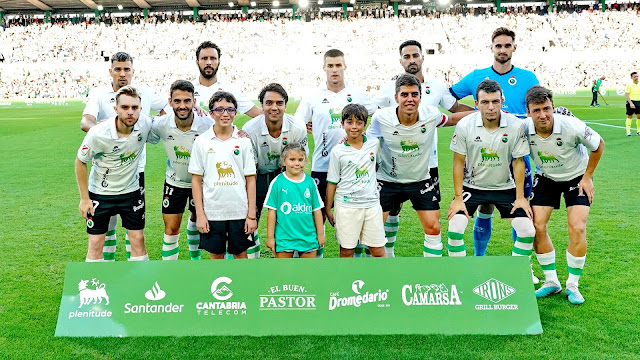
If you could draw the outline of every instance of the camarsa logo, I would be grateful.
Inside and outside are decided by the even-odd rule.
[[[405,305],[409,306],[424,305],[460,305],[462,304],[459,297],[456,285],[452,283],[449,287],[442,283],[441,284],[421,285],[422,284],[408,285],[404,285],[402,289],[402,299]]]

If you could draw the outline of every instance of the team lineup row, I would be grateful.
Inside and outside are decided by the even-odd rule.
[[[516,237],[512,254],[530,256],[534,247],[547,281],[537,292],[543,297],[561,290],[555,270],[555,253],[546,232],[546,224],[564,189],[569,215],[569,277],[566,291],[574,304],[584,301],[577,287],[586,252],[585,222],[593,194],[592,176],[604,146],[598,134],[573,117],[554,114],[552,93],[536,85],[535,75],[510,65],[515,35],[501,27],[493,35],[494,66],[473,72],[449,90],[443,85],[428,81],[422,73],[423,52],[418,42],[407,41],[400,46],[401,61],[406,73],[390,84],[385,103],[369,100],[364,92],[344,81],[344,53],[330,49],[323,58],[328,85],[302,100],[294,117],[284,113],[288,97],[284,88],[270,83],[259,95],[262,111],[231,86],[216,79],[221,51],[212,43],[204,42],[195,53],[201,74],[199,85],[180,80],[173,84],[167,114],[151,120],[139,113],[162,109],[167,102],[145,91],[145,86],[128,87],[133,74],[132,60],[125,52],[114,55],[110,72],[115,82],[109,86],[92,92],[83,116],[83,129],[107,118],[88,133],[78,153],[76,169],[81,195],[80,212],[86,218],[90,241],[87,260],[110,259],[115,251],[115,232],[109,228],[109,216],[120,213],[129,237],[132,260],[148,259],[144,245],[144,201],[138,166],[143,163],[144,143],[162,141],[168,156],[163,216],[165,223],[163,258],[177,258],[180,219],[188,200],[192,211],[187,233],[192,258],[199,258],[198,246],[209,251],[213,258],[222,258],[226,250],[236,257],[259,256],[259,244],[253,236],[263,203],[269,209],[267,222],[268,246],[279,257],[292,257],[295,250],[303,257],[321,256],[324,239],[323,214],[335,226],[342,256],[351,256],[366,244],[373,256],[392,256],[399,209],[404,200],[411,200],[425,231],[424,256],[442,256],[439,219],[439,183],[435,145],[436,127],[458,125],[453,138],[455,198],[449,209],[448,251],[451,256],[467,254],[462,238],[468,217],[480,205],[482,219],[490,221],[491,203],[512,223]],[[315,145],[311,178],[303,173],[307,150],[305,123],[311,122]],[[526,167],[529,151],[538,168],[531,207],[527,201]],[[237,110],[255,118],[239,133],[232,123]],[[458,103],[455,98],[473,94],[478,112]],[[210,120],[195,102],[207,98]],[[440,105],[454,113],[449,116],[440,113],[433,105]],[[521,117],[530,116],[525,122],[504,111],[505,107]],[[363,134],[368,116],[373,114],[366,138]],[[91,160],[93,165],[88,182],[86,164]],[[508,70],[503,75],[497,70],[503,66]],[[482,80],[494,76],[498,82]]]

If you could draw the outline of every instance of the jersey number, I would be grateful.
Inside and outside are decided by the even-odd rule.
[[[168,186],[166,186],[165,189],[165,194],[171,196],[174,190],[174,189]]]

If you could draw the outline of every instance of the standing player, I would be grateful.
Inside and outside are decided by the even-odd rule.
[[[280,155],[287,144],[297,143],[305,147],[308,156],[309,152],[307,145],[307,129],[291,115],[285,113],[289,100],[289,96],[281,84],[272,83],[262,88],[258,97],[261,103],[263,113],[248,121],[242,128],[249,136],[257,162],[256,201],[258,221],[269,189],[269,185],[282,170]]]
[[[318,89],[307,97],[302,98],[295,114],[295,118],[305,123],[312,122],[313,126],[314,149],[311,175],[316,183],[324,203],[326,203],[326,180],[328,169],[329,155],[333,147],[347,136],[341,124],[341,116],[342,110],[348,103],[356,103],[364,105],[370,115],[377,111],[377,106],[371,101],[365,91],[346,82],[344,78],[344,73],[347,67],[345,61],[343,52],[337,49],[331,49],[324,54],[324,62],[323,69],[326,74],[326,85]],[[317,253],[318,257],[323,257],[324,248],[320,248]]]
[[[534,244],[537,259],[545,275],[545,282],[536,292],[537,298],[559,293],[562,289],[556,273],[555,252],[547,227],[552,211],[560,208],[560,195],[564,194],[567,213],[569,242],[566,254],[569,275],[565,286],[569,301],[573,304],[580,304],[585,301],[578,289],[579,279],[583,271],[587,251],[586,226],[590,207],[594,195],[593,174],[604,151],[604,142],[598,134],[577,118],[553,113],[554,107],[552,92],[540,86],[534,86],[526,95],[527,110],[530,117],[526,121],[530,150],[537,167],[531,204],[533,212],[536,232]]]
[[[493,65],[487,68],[474,70],[449,89],[452,95],[457,99],[461,99],[469,95],[475,95],[475,90],[479,83],[486,79],[498,81],[503,92],[504,99],[502,110],[522,119],[526,118],[526,106],[523,98],[529,88],[540,83],[535,75],[530,71],[511,65],[512,56],[517,47],[515,43],[515,32],[505,27],[500,27],[494,31],[491,38],[492,42],[491,47],[494,57]],[[484,256],[491,235],[491,217],[494,209],[494,205],[482,205],[476,218],[473,232],[475,256]],[[525,196],[529,197],[531,190],[531,169],[529,157],[525,157]],[[515,241],[517,234],[513,233]],[[539,282],[535,278],[534,283]]]
[[[222,55],[220,48],[214,43],[209,41],[205,41],[200,44],[196,50],[196,63],[200,73],[198,82],[193,84],[195,91],[195,98],[199,100],[200,107],[208,110],[209,101],[214,92],[220,91],[224,91],[232,94],[238,103],[237,112],[243,113],[252,118],[253,118],[263,113],[246,95],[232,84],[226,81],[218,79],[218,72],[220,64],[220,59]],[[255,237],[255,246],[247,250],[250,259],[256,259],[260,257],[260,246],[259,239]]]
[[[380,201],[385,222],[391,209],[398,208],[403,202],[410,200],[419,217],[424,233],[423,255],[427,257],[442,256],[442,243],[440,234],[439,211],[440,192],[439,186],[431,177],[429,170],[430,158],[432,154],[435,127],[454,125],[469,112],[456,113],[448,117],[432,106],[420,106],[422,92],[420,80],[415,75],[403,74],[396,81],[396,101],[398,106],[381,109],[372,117],[372,121],[367,133],[369,137],[380,139],[380,166],[377,173],[377,178],[380,189]]]
[[[461,111],[469,111],[474,109],[466,105],[460,104],[450,93],[446,85],[436,80],[428,78],[423,74],[422,67],[424,61],[424,57],[421,44],[417,41],[413,40],[407,40],[401,44],[399,48],[400,54],[400,62],[406,74],[411,74],[416,76],[421,82],[423,91],[420,106],[426,106],[428,105],[436,107],[439,105],[453,113]],[[399,213],[401,209],[392,209],[384,225],[387,242],[385,249],[388,257],[394,257],[394,248],[399,226]],[[372,100],[381,108],[397,105],[395,101],[395,80],[399,76],[395,76],[379,94]],[[434,135],[433,155],[430,164],[430,174],[435,183],[439,183],[437,148],[437,130]]]
[[[117,215],[121,216],[123,226],[129,231],[129,240],[131,244],[131,261],[149,260],[144,241],[145,209],[144,199],[140,191],[138,164],[146,143],[150,128],[150,119],[141,114],[141,95],[134,87],[124,86],[117,91],[115,98],[115,106],[116,116],[108,119],[93,127],[88,132],[78,152],[75,164],[75,172],[81,200],[79,206],[80,214],[86,221],[87,232],[89,236],[89,244],[86,261],[91,262],[105,261],[102,253],[110,217]],[[91,171],[87,182],[87,165],[92,162]]]
[[[525,169],[523,157],[530,155],[523,123],[512,115],[502,112],[502,92],[498,82],[491,80],[485,80],[478,85],[475,96],[476,100],[475,104],[479,111],[462,119],[457,125],[450,146],[453,153],[453,171],[454,199],[449,207],[448,250],[450,256],[466,256],[466,249],[464,243],[464,232],[468,223],[468,217],[474,214],[478,206],[490,203],[497,207],[502,217],[508,219],[518,236],[512,250],[512,256],[531,256],[535,231],[530,206],[524,195],[524,183]],[[509,169],[513,163],[513,177]]]
[[[601,86],[603,80],[605,80],[605,76],[600,76],[602,77],[593,80],[591,89],[592,93],[592,101],[590,105],[590,107],[599,107],[598,100],[598,94],[600,90],[600,86]]]
[[[162,260],[177,260],[179,255],[179,246],[180,226],[185,207],[188,203],[190,214],[187,226],[187,238],[191,260],[199,260],[201,255],[199,248],[199,235],[196,225],[196,216],[191,187],[191,176],[188,171],[192,147],[196,138],[211,127],[213,121],[207,116],[199,116],[193,110],[195,102],[193,83],[183,80],[177,80],[171,85],[169,102],[173,110],[170,114],[158,117],[153,121],[149,141],[155,145],[161,140],[168,155],[162,207],[163,220],[165,225],[162,252]]]
[[[638,73],[634,71],[631,75],[632,82],[628,84],[625,91],[626,103],[626,135],[631,137],[631,125],[633,114],[635,114],[636,118],[636,125],[637,135],[640,135],[640,86],[638,79],[639,79]]]
[[[108,72],[112,78],[112,84],[92,89],[88,96],[88,101],[82,115],[81,128],[86,132],[98,123],[108,118],[116,117],[114,106],[116,102],[116,93],[122,87],[130,85],[135,71],[133,67],[133,58],[125,52],[117,52],[111,58],[111,66]],[[151,110],[157,111],[162,115],[167,104],[166,99],[156,94],[149,88],[143,85],[136,85],[137,90],[141,97],[141,114],[149,115]],[[113,216],[110,220],[103,251],[104,260],[115,261],[116,245],[117,241],[116,232],[117,217]],[[144,171],[146,160],[146,152],[143,148],[138,167],[141,193],[144,198]],[[129,240],[125,239],[127,259],[130,255]]]
[[[199,99],[199,104],[201,108],[209,110],[208,105],[209,100],[215,91],[225,91],[231,93],[235,97],[238,104],[238,112],[243,113],[252,118],[256,117],[262,113],[258,107],[241,91],[229,82],[218,79],[218,72],[220,64],[220,59],[222,55],[220,48],[214,43],[209,41],[205,41],[200,44],[196,50],[196,63],[200,73],[198,83],[194,83],[195,93],[196,99]]]

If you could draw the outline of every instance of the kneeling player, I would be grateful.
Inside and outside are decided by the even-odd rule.
[[[211,259],[224,259],[225,249],[236,258],[247,258],[247,249],[256,244],[246,236],[253,233],[257,227],[255,199],[255,176],[256,172],[254,155],[250,140],[238,137],[238,130],[233,124],[237,109],[237,100],[229,93],[220,91],[213,94],[209,102],[210,114],[214,120],[215,125],[198,137],[193,145],[188,171],[192,174],[192,191],[196,214],[196,222],[200,235],[200,249],[208,250]]]
[[[376,158],[379,148],[379,140],[375,138],[368,138],[362,134],[367,123],[368,113],[364,106],[357,104],[349,104],[342,111],[342,124],[347,136],[344,142],[334,147],[331,152],[327,177],[327,196],[326,215],[331,225],[335,226],[337,239],[340,245],[340,257],[353,257],[357,244],[367,246],[372,256],[377,257],[385,257],[385,246],[386,242],[382,219],[382,209],[380,205],[376,179]],[[335,220],[331,208],[336,194]]]
[[[177,80],[171,85],[169,102],[173,110],[172,113],[159,117],[154,120],[149,138],[149,142],[156,144],[161,140],[168,155],[162,207],[163,219],[165,226],[162,254],[163,260],[177,260],[179,255],[179,246],[180,226],[185,208],[188,202],[190,216],[187,226],[187,236],[191,260],[199,260],[201,255],[199,248],[199,233],[196,226],[196,214],[192,199],[191,176],[188,171],[192,148],[195,139],[211,127],[212,121],[208,116],[199,116],[193,111],[195,102],[193,85],[189,82],[184,80]]]
[[[547,226],[553,209],[560,209],[560,196],[564,194],[567,213],[569,242],[566,253],[568,269],[568,278],[566,284],[567,299],[573,304],[580,304],[585,301],[578,288],[578,283],[585,263],[587,246],[586,235],[586,225],[591,203],[594,195],[593,174],[604,150],[604,142],[598,134],[577,118],[553,113],[554,105],[551,91],[540,86],[534,86],[526,94],[527,113],[529,117],[526,121],[528,139],[531,153],[536,164],[537,172],[534,181],[533,195],[531,203],[536,231],[534,246],[536,251],[536,256],[545,275],[545,282],[536,292],[536,297],[544,297],[558,293],[562,289],[556,273],[555,251],[549,236]]]
[[[79,208],[81,216],[86,219],[87,232],[90,236],[86,262],[103,262],[103,248],[110,217],[116,215],[121,216],[123,226],[128,230],[131,247],[131,261],[149,260],[144,241],[145,205],[140,189],[138,170],[138,163],[148,137],[151,121],[141,113],[141,98],[139,93],[134,87],[126,86],[119,89],[116,95],[116,116],[99,123],[89,130],[78,152],[75,164],[75,172],[81,198]],[[91,172],[87,182],[87,165],[92,162]]]
[[[523,158],[529,154],[524,127],[520,120],[500,110],[503,102],[502,91],[498,83],[493,80],[484,80],[477,86],[475,103],[479,111],[462,119],[457,125],[450,146],[454,154],[453,166],[454,198],[448,210],[449,225],[448,234],[448,250],[450,256],[465,256],[464,233],[470,214],[472,217],[479,205],[493,204],[497,207],[502,217],[509,220],[517,235],[517,239],[512,249],[512,256],[531,256],[535,231],[531,218],[531,210],[524,194],[525,165]],[[510,163],[513,167],[513,178],[509,167]]]

